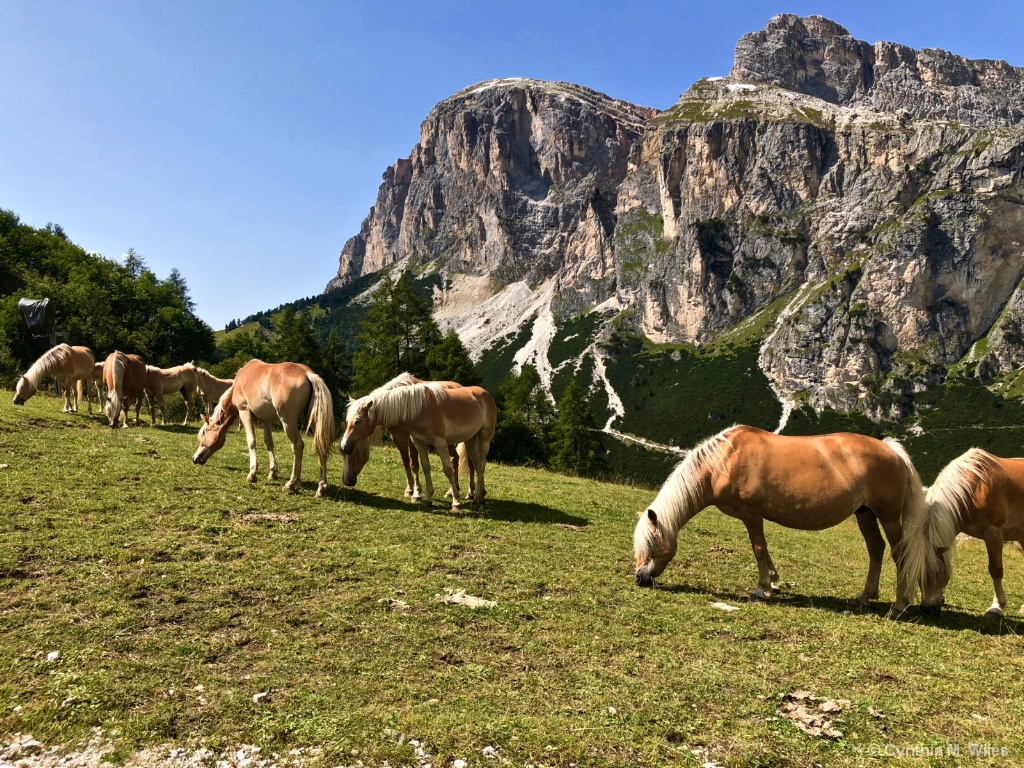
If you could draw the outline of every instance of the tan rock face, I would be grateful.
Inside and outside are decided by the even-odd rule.
[[[696,82],[674,107],[659,114],[568,84],[518,80],[491,81],[465,90],[436,106],[422,125],[420,144],[386,172],[377,200],[359,234],[345,245],[333,287],[402,260],[473,278],[473,293],[481,302],[511,286],[525,297],[545,285],[555,314],[572,315],[612,298],[639,331],[656,341],[703,344],[754,316],[764,331],[760,364],[782,394],[803,393],[816,406],[866,409],[875,416],[894,415],[871,403],[881,389],[925,386],[966,355],[989,378],[1024,361],[1024,71],[1001,62],[970,61],[948,53],[857,41],[834,21],[783,15],[739,41],[731,77]],[[442,312],[454,313],[455,297],[442,294]]]

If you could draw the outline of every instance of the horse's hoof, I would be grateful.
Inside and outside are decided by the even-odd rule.
[[[1003,618],[1004,614],[1003,610],[998,606],[994,605],[987,610],[985,614],[985,618]]]
[[[893,604],[887,614],[887,618],[895,620],[902,618],[907,611],[909,606],[904,604]],[[941,607],[936,607],[932,609],[934,612],[929,614],[923,605],[921,611],[927,615],[937,616]]]
[[[749,593],[749,598],[750,602],[768,602],[771,596],[770,592],[765,592],[764,588],[758,587]]]
[[[413,491],[411,489],[407,488],[404,492],[404,496],[406,497],[410,497],[414,499],[419,497],[414,495]]]
[[[251,474],[247,476],[246,481],[251,484],[254,484],[256,481],[256,476],[255,474]]]
[[[326,493],[326,485],[319,485],[314,497],[318,498],[323,498]]]

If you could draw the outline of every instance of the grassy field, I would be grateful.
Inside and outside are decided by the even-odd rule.
[[[1024,560],[1007,551],[1006,583],[1013,611],[1004,622],[980,617],[992,596],[981,546],[962,547],[941,619],[886,620],[895,575],[890,562],[883,571],[882,602],[861,613],[848,602],[862,587],[867,562],[864,546],[852,521],[824,533],[766,532],[786,589],[771,605],[745,602],[757,574],[742,525],[708,510],[682,531],[678,555],[653,591],[632,586],[631,535],[636,517],[653,492],[492,465],[486,515],[422,509],[401,500],[404,481],[392,449],[377,452],[355,490],[332,485],[327,499],[316,500],[309,483],[296,496],[282,494],[283,480],[246,485],[247,455],[238,432],[205,468],[191,465],[196,429],[176,427],[104,429],[98,417],[62,414],[57,400],[39,396],[19,409],[0,391],[0,735],[27,731],[46,743],[73,743],[100,725],[116,744],[115,763],[143,745],[202,743],[216,750],[250,742],[271,751],[318,745],[326,765],[414,761],[408,738],[420,739],[437,765],[498,763],[481,753],[488,746],[514,765],[609,765],[848,766],[907,762],[870,756],[873,748],[963,744],[963,765],[1005,765],[1024,760],[1019,724],[1024,720],[1024,622],[1015,613],[1024,598]],[[845,735],[836,741],[807,736],[778,714],[780,696],[798,689],[852,701],[835,724]],[[495,608],[473,609],[434,601],[447,587],[497,601]],[[1006,746],[1015,757],[966,758],[969,743]],[[277,439],[284,469],[291,466],[285,440]],[[306,480],[314,477],[313,453],[307,448]],[[330,480],[340,480],[340,460],[333,458]],[[726,613],[715,601],[740,607]]]

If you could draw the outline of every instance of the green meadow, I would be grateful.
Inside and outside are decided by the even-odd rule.
[[[942,617],[927,620],[914,608],[903,621],[886,619],[895,581],[891,560],[883,570],[882,599],[865,612],[853,608],[867,568],[866,548],[852,520],[821,534],[766,528],[785,591],[768,604],[746,602],[757,573],[743,525],[708,509],[681,532],[678,555],[653,590],[633,586],[631,540],[637,514],[653,497],[654,491],[490,464],[486,511],[425,509],[403,499],[404,477],[393,448],[378,448],[354,490],[340,486],[341,457],[331,457],[328,498],[314,499],[315,457],[307,439],[303,489],[289,496],[281,489],[292,459],[285,438],[276,438],[283,479],[269,482],[260,444],[261,480],[249,487],[243,435],[235,432],[204,468],[191,465],[197,427],[108,429],[98,415],[62,415],[58,400],[39,395],[19,409],[0,391],[0,736],[27,732],[46,744],[77,744],[99,726],[114,747],[107,760],[123,763],[138,748],[169,744],[225,750],[248,743],[282,754],[296,747],[319,747],[324,766],[416,763],[410,739],[420,740],[435,766],[497,764],[579,766],[667,765],[783,766],[907,764],[892,750],[962,744],[960,758],[917,757],[913,764],[1003,765],[1024,761],[1024,618],[1024,559],[1007,549],[1005,583],[1012,607],[1004,621],[982,618],[992,595],[982,546],[961,547]],[[849,702],[833,720],[841,738],[810,737],[779,713],[781,696],[799,690]],[[497,602],[478,609],[438,602],[447,589]],[[969,757],[970,744],[1006,746],[1014,757]]]

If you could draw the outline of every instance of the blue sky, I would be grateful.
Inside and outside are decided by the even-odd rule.
[[[383,170],[417,143],[419,124],[434,104],[469,84],[496,77],[520,76],[575,82],[639,104],[667,109],[699,77],[728,74],[736,41],[780,12],[824,15],[842,24],[858,39],[943,48],[971,58],[994,58],[1024,67],[1024,2],[633,2],[496,2],[459,0],[358,2],[64,2],[0,0],[0,71],[4,72],[0,121],[0,207],[12,209],[34,227],[59,222],[76,243],[115,259],[133,246],[161,278],[177,266],[189,284],[199,314],[216,329],[231,319],[320,291],[337,269],[338,254],[373,204]]]

